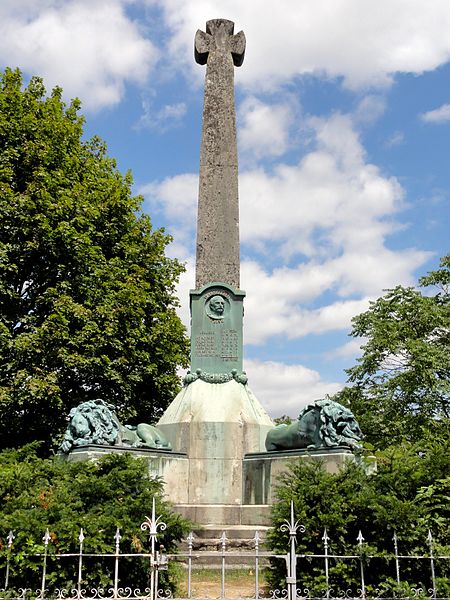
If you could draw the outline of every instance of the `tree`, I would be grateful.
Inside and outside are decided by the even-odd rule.
[[[3,575],[8,551],[7,534],[12,530],[15,537],[11,557],[10,588],[40,588],[42,562],[30,555],[43,552],[43,534],[49,528],[50,540],[48,550],[50,557],[59,554],[79,552],[79,534],[82,527],[84,535],[84,553],[102,554],[115,552],[115,531],[120,527],[120,553],[149,552],[148,531],[141,531],[140,526],[146,515],[150,515],[154,497],[157,514],[167,526],[166,530],[158,529],[158,542],[163,544],[167,552],[174,552],[179,541],[187,534],[189,523],[180,516],[174,513],[163,499],[163,485],[161,480],[148,478],[148,466],[143,459],[135,459],[128,455],[109,455],[98,461],[72,463],[59,460],[39,458],[32,445],[16,450],[7,450],[0,453],[0,569]],[[84,561],[83,587],[111,587],[114,565],[111,559],[86,557]],[[58,588],[75,589],[77,579],[77,558],[69,559],[49,560],[47,586],[53,589]],[[148,584],[148,560],[121,558],[120,587],[128,585],[145,589]],[[172,589],[175,582],[171,568],[169,584]]]
[[[298,588],[309,588],[311,596],[325,597],[325,573],[323,559],[308,559],[308,554],[324,555],[323,535],[326,527],[329,538],[329,555],[372,555],[372,559],[365,558],[365,580],[368,594],[376,588],[384,591],[384,597],[392,597],[401,590],[396,587],[393,538],[394,531],[398,538],[399,554],[404,555],[422,555],[428,551],[427,542],[428,531],[432,530],[435,555],[447,556],[450,548],[450,506],[447,498],[450,488],[450,439],[435,441],[431,437],[415,444],[407,442],[377,453],[377,472],[370,475],[355,461],[350,462],[337,474],[326,473],[321,463],[300,461],[280,476],[277,498],[272,510],[273,526],[268,535],[270,549],[279,554],[285,553],[289,545],[289,532],[280,528],[290,517],[290,501],[294,503],[295,519],[306,528],[297,534],[297,554],[306,556],[298,562]],[[352,589],[355,593],[361,582],[358,561],[330,559],[330,584],[334,591]],[[401,560],[401,579],[404,584],[429,590],[431,583],[429,561]],[[439,597],[447,597],[450,592],[448,560],[440,560],[435,563]],[[268,580],[275,589],[285,586],[286,566],[278,559],[272,561]],[[356,541],[360,530],[365,540],[361,548]]]
[[[447,556],[450,545],[450,506],[448,500],[450,483],[450,254],[442,259],[440,268],[419,280],[424,291],[398,286],[370,305],[369,310],[353,319],[352,336],[365,338],[362,355],[357,365],[348,370],[350,384],[333,398],[351,407],[369,441],[376,451],[377,472],[369,476],[356,462],[350,462],[337,474],[326,473],[321,464],[300,462],[281,476],[273,511],[273,527],[268,536],[270,547],[277,552],[286,552],[289,536],[279,528],[289,517],[290,500],[294,502],[296,518],[307,529],[298,542],[298,554],[324,554],[322,537],[325,527],[330,538],[329,554],[361,556],[366,564],[365,575],[366,590],[369,594],[377,586],[381,595],[409,597],[415,593],[411,585],[430,589],[430,570],[427,561],[403,561],[401,567],[402,589],[396,586],[392,536],[396,530],[401,555],[418,555],[427,551],[426,542],[429,529],[433,532],[436,555]],[[330,560],[330,583],[335,590],[357,588],[361,580],[357,562]],[[322,595],[325,582],[323,562],[306,557],[299,566],[298,585],[309,589],[312,594]],[[446,598],[450,592],[447,561],[441,560],[436,568],[438,595]],[[275,587],[282,585],[286,570],[279,560],[271,565],[270,582]],[[355,542],[360,529],[366,541],[361,547]]]
[[[413,288],[398,286],[371,304],[369,310],[353,319],[352,336],[365,338],[362,357],[358,360],[358,364],[347,371],[350,385],[337,395],[337,401],[349,403],[369,441],[379,448],[406,439],[412,441],[417,440],[425,430],[448,435],[450,414],[450,254],[443,258],[439,269],[431,272],[419,281],[424,292]]]
[[[176,314],[175,284],[183,268],[178,261],[165,257],[165,248],[171,239],[163,230],[152,230],[150,218],[141,212],[142,198],[131,195],[131,174],[121,175],[100,138],[83,140],[83,117],[79,115],[79,101],[75,100],[68,107],[61,101],[61,88],[55,88],[48,98],[41,79],[34,77],[24,90],[20,71],[6,70],[1,77],[0,104],[0,447],[11,447],[34,439],[49,440],[63,430],[68,409],[84,400],[102,397],[115,404],[120,418],[147,422],[157,418],[178,390],[177,367],[187,363],[188,343],[184,328]]]

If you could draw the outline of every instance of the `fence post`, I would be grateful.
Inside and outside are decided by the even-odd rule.
[[[159,570],[160,554],[158,550],[157,550],[155,555],[154,568],[154,600],[157,600],[158,596],[159,574]]]
[[[156,518],[155,499],[153,496],[152,505],[152,514],[151,518],[146,516],[144,521],[141,525],[141,531],[149,530],[149,539],[151,543],[150,570],[151,568],[150,587],[150,596],[151,600],[156,600],[159,591],[155,589],[155,585],[156,545],[158,528],[162,531],[166,530],[167,525],[162,521],[160,516]]]
[[[221,577],[221,600],[225,600],[225,558],[226,544],[228,540],[224,531],[220,539],[221,541],[222,560]]]
[[[7,538],[8,542],[7,562],[6,565],[5,586],[5,591],[8,587],[9,583],[9,581],[10,561],[12,544],[15,537],[13,533],[13,531],[10,531]]]
[[[77,590],[77,594],[78,600],[80,600],[81,596],[81,592],[82,570],[82,566],[83,548],[83,544],[85,537],[83,532],[83,528],[81,528],[80,531],[79,538],[78,536],[79,542],[79,554],[78,573]]]
[[[360,553],[360,564],[361,586],[361,598],[366,598],[365,589],[364,568],[363,564],[362,551],[362,545],[364,541],[364,539],[360,530],[357,539],[359,545]]]
[[[325,527],[324,532],[324,533],[322,537],[324,544],[325,566],[326,588],[326,598],[328,599],[330,595],[329,576],[329,568],[328,547],[328,543],[330,539],[327,533],[327,529]]]
[[[114,599],[116,600],[118,596],[118,578],[119,564],[120,542],[121,539],[120,530],[118,526],[116,532],[114,539],[115,541],[115,560],[114,583]]]
[[[429,544],[430,558],[431,575],[432,581],[432,598],[435,599],[437,595],[434,564],[433,545],[433,539],[432,535],[431,530],[428,530],[428,535],[427,540]]]
[[[255,600],[259,600],[259,545],[260,539],[261,539],[258,531],[256,531],[255,534],[254,538],[255,546]]]
[[[192,565],[192,558],[193,542],[194,536],[192,530],[187,537],[188,547],[188,599],[192,598],[191,597],[191,585]]]
[[[296,537],[297,531],[305,532],[305,527],[295,520],[294,515],[294,508],[293,501],[290,502],[290,521],[286,520],[280,527],[280,530],[284,532],[288,530],[290,538],[290,545],[287,557],[287,574],[286,581],[288,589],[288,600],[295,600],[297,593],[296,585],[297,581],[296,574],[297,559],[296,552]]]
[[[396,533],[395,531],[393,537],[394,547],[395,557],[396,573],[396,577],[397,585],[400,586],[400,567],[399,563],[398,546],[398,542]]]
[[[46,569],[47,565],[47,560],[48,544],[51,538],[50,537],[49,530],[47,527],[45,534],[42,539],[44,542],[44,549],[43,570],[42,574],[41,595],[41,600],[43,600],[44,599],[45,591]]]

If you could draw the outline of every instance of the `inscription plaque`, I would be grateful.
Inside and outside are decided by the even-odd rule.
[[[238,354],[238,335],[236,330],[223,330],[221,337],[221,357],[225,359],[232,359],[237,360]]]
[[[191,290],[192,339],[191,350],[191,370],[201,369],[205,373],[213,374],[230,373],[234,368],[238,373],[242,373],[242,334],[243,302],[244,292],[232,289],[229,285],[222,283],[214,283],[199,290]]]
[[[201,332],[196,336],[195,341],[195,351],[197,356],[207,357],[212,356],[216,356],[217,352],[214,332]]]

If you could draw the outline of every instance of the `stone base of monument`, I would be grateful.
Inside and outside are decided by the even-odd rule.
[[[139,448],[91,444],[89,445],[76,447],[68,454],[58,454],[60,458],[73,462],[97,460],[108,454],[131,454],[133,457],[145,459],[148,465],[148,472],[150,477],[160,477],[164,482],[166,491],[170,490],[170,501],[176,503],[185,503],[187,498],[186,493],[189,469],[189,462],[186,454],[156,449]]]
[[[209,383],[199,379],[184,387],[168,408],[158,423],[158,427],[170,442],[174,451],[185,453],[189,456],[189,469],[186,505],[216,507],[208,510],[199,522],[203,524],[219,522],[224,523],[221,515],[224,509],[231,514],[230,509],[218,508],[228,506],[240,511],[243,495],[243,456],[250,452],[261,452],[264,448],[266,434],[273,426],[272,421],[248,386],[233,380],[223,383]],[[236,516],[229,524],[240,523]],[[166,487],[167,493],[171,497],[170,485]]]
[[[270,507],[276,500],[276,487],[279,476],[299,461],[322,461],[326,472],[335,473],[349,461],[363,461],[347,447],[292,450],[268,452],[264,450],[267,432],[273,428],[273,423],[247,385],[233,379],[224,383],[212,383],[197,379],[185,387],[170,405],[157,426],[172,445],[173,451],[120,445],[114,446],[92,444],[74,447],[66,457],[70,461],[94,460],[111,453],[125,453],[146,459],[149,475],[159,477],[164,481],[166,498],[173,504],[175,509],[205,531],[228,527],[233,530],[233,539],[240,539],[248,534],[249,529],[263,528],[270,525]],[[374,460],[364,458],[364,468],[369,472],[375,468]]]
[[[195,478],[201,462],[198,458],[192,462],[186,453],[140,448],[132,448],[91,444],[73,449],[69,455],[60,456],[71,461],[96,460],[108,454],[126,453],[143,459],[147,462],[149,475],[163,479],[166,496],[176,511],[193,522],[196,526],[194,530],[197,537],[207,540],[204,544],[209,545],[225,529],[232,546],[239,547],[241,539],[251,539],[256,531],[263,532],[271,525],[270,516],[271,506],[276,499],[276,486],[278,477],[291,466],[299,461],[320,461],[328,473],[337,473],[349,460],[361,462],[368,473],[373,472],[376,468],[375,457],[361,457],[354,454],[347,448],[317,449],[247,453],[242,460],[235,459],[241,479],[239,487],[241,494],[234,503],[212,502],[189,502],[190,477]],[[224,490],[227,480],[221,480],[218,484],[219,490]]]
[[[221,552],[223,545],[223,533],[226,538],[225,544],[227,552],[225,569],[255,569],[255,540],[256,532],[260,552],[266,549],[264,545],[267,539],[267,533],[272,528],[263,526],[243,526],[239,528],[224,526],[198,528],[193,531],[192,548],[195,558],[195,569],[206,567],[210,569],[218,569],[222,567]],[[182,541],[178,547],[180,552],[188,554],[189,549],[188,542]],[[259,555],[259,567],[268,566],[268,558]],[[209,554],[212,552],[219,552],[216,556]]]
[[[232,505],[228,504],[180,504],[176,503],[174,509],[185,517],[189,519],[194,523],[200,526],[200,530],[214,530],[228,526],[232,528],[235,532],[235,537],[240,537],[239,531],[244,532],[250,528],[265,527],[270,526],[270,514],[271,506],[267,504],[238,504]]]
[[[260,505],[264,504],[271,505],[276,499],[275,495],[277,482],[281,474],[300,461],[310,462],[315,461],[321,462],[326,472],[331,473],[338,473],[348,461],[355,461],[361,464],[367,473],[375,472],[376,468],[375,457],[362,457],[354,453],[347,447],[334,447],[332,448],[306,449],[299,449],[269,452],[253,453],[246,455],[243,460],[243,503],[247,505]]]

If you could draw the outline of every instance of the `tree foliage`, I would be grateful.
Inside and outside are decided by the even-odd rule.
[[[362,357],[358,360],[358,364],[348,370],[350,386],[337,395],[337,400],[349,403],[369,441],[377,447],[384,446],[406,439],[412,441],[421,437],[423,431],[432,430],[437,434],[448,435],[450,414],[450,254],[443,258],[439,269],[431,272],[419,281],[423,291],[399,286],[390,290],[370,306],[369,310],[353,319],[352,336],[365,338]]]
[[[290,501],[294,503],[295,517],[307,530],[297,535],[297,554],[324,554],[323,538],[325,527],[329,538],[329,554],[363,556],[367,591],[379,587],[390,592],[396,590],[393,533],[397,533],[400,555],[426,555],[429,550],[427,539],[429,529],[433,534],[435,555],[447,556],[450,549],[450,506],[447,499],[450,489],[450,440],[436,442],[431,438],[416,444],[406,442],[377,454],[377,473],[370,475],[358,464],[351,462],[337,474],[326,473],[322,464],[300,461],[281,477],[273,512],[273,528],[269,534],[270,548],[278,553],[285,553],[289,543],[288,533],[280,531],[280,526],[289,519]],[[360,588],[359,560],[330,560],[330,584],[335,591]],[[321,597],[325,588],[324,559],[302,559],[298,565],[298,585]],[[428,589],[432,586],[429,561],[401,560],[401,578],[402,582]],[[450,573],[448,561],[437,561],[436,567],[440,596],[447,596],[450,592],[448,581]],[[279,560],[273,562],[270,576],[272,587],[284,587],[285,567]],[[364,544],[360,547],[357,540],[360,530],[364,538]],[[378,558],[368,559],[366,555],[374,555]]]
[[[77,559],[51,559],[55,554],[78,553],[80,528],[84,528],[84,553],[111,553],[115,551],[115,534],[118,526],[121,534],[120,553],[149,552],[148,532],[140,531],[140,525],[151,512],[153,496],[156,501],[156,511],[168,528],[157,536],[168,552],[174,552],[177,543],[187,533],[188,523],[170,510],[162,498],[163,490],[162,481],[148,478],[146,463],[141,459],[134,459],[127,455],[110,455],[99,461],[72,463],[39,458],[32,446],[0,452],[0,559],[2,573],[7,555],[7,535],[11,529],[15,536],[11,555],[12,559],[10,582],[12,588],[24,587],[39,588],[42,571],[42,558],[38,559],[28,555],[44,552],[42,537],[48,527],[50,535],[47,584],[51,588],[76,588]],[[83,586],[111,586],[113,560],[85,559]],[[144,589],[148,583],[148,559],[121,559],[121,585],[128,583]]]
[[[68,107],[61,101],[61,89],[55,88],[47,98],[41,79],[33,78],[23,90],[20,72],[7,69],[1,78],[0,101],[0,447],[10,447],[35,439],[48,439],[62,430],[69,408],[85,400],[102,397],[115,404],[121,419],[152,420],[166,407],[178,389],[177,366],[186,364],[188,344],[184,328],[176,314],[175,285],[182,268],[178,262],[165,256],[165,248],[171,239],[161,230],[153,231],[149,218],[141,212],[141,198],[131,195],[131,174],[121,175],[100,138],[83,140],[83,117],[79,115],[79,102],[75,99]]]
[[[426,590],[431,588],[429,561],[401,560],[401,579],[404,583],[401,589],[396,587],[393,536],[397,532],[400,555],[426,555],[429,551],[427,544],[428,530],[434,534],[436,555],[449,556],[450,545],[450,254],[442,259],[440,267],[420,280],[421,290],[398,286],[370,305],[369,310],[353,319],[353,336],[364,338],[363,353],[357,365],[348,370],[350,384],[333,398],[351,407],[366,437],[365,445],[375,451],[378,471],[370,476],[354,462],[337,474],[327,473],[321,465],[300,462],[281,477],[273,512],[274,527],[269,536],[270,547],[277,552],[286,552],[289,537],[279,529],[283,521],[289,518],[290,500],[294,502],[296,518],[306,527],[305,533],[298,536],[298,553],[324,554],[323,535],[325,527],[330,538],[329,554],[362,556],[368,593],[377,585],[382,594],[390,597],[395,593],[405,597],[414,595],[411,585],[419,585]],[[349,561],[331,560],[330,583],[334,590],[360,587],[359,560]],[[324,565],[320,558],[300,562],[298,572],[299,584],[320,595],[325,587]],[[446,597],[450,595],[448,559],[436,562],[438,595]],[[284,584],[285,567],[274,561],[271,571],[271,584],[277,587]],[[360,529],[366,542],[360,547],[356,541]],[[369,560],[368,555],[378,556]]]

